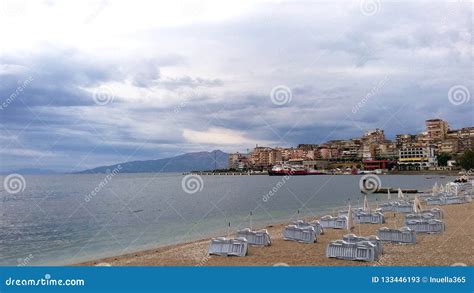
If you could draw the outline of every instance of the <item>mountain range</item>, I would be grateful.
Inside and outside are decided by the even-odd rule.
[[[226,153],[219,150],[215,150],[211,152],[198,152],[188,153],[173,157],[153,160],[135,161],[125,162],[108,166],[102,166],[78,172],[76,172],[82,174],[99,173],[105,173],[121,166],[120,173],[164,172],[180,172],[199,171],[228,168],[228,160],[229,154]]]

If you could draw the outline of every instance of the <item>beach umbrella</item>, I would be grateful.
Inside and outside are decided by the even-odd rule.
[[[346,229],[350,231],[353,227],[352,212],[351,206],[349,202],[349,204],[348,214],[347,217],[348,217],[347,220],[347,225]]]
[[[404,199],[404,195],[401,189],[399,187],[398,189],[398,198],[399,200],[403,200]]]
[[[433,196],[434,195],[438,192],[438,188],[439,188],[437,183],[436,181],[432,189]]]
[[[442,185],[440,185],[439,189],[439,193],[444,193],[444,186]]]
[[[417,213],[421,212],[421,203],[418,198],[418,196],[415,196],[414,202],[413,205],[413,210],[416,214]]]
[[[363,207],[365,211],[369,211],[370,210],[366,194],[364,198],[364,207]]]

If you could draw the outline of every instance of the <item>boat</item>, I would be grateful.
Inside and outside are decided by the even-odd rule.
[[[271,176],[288,176],[309,175],[325,175],[326,173],[322,171],[304,168],[303,166],[296,165],[280,164],[272,167],[272,169],[268,171],[268,175]]]

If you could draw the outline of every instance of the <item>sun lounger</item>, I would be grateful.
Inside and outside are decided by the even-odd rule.
[[[378,259],[378,255],[376,251],[376,247],[373,243],[368,241],[364,241],[353,243],[349,243],[342,240],[330,241],[326,250],[326,256],[330,258],[335,258],[347,260],[372,261]]]
[[[433,219],[423,219],[419,220],[408,220],[406,224],[411,229],[418,233],[440,233],[444,231],[445,230],[445,226],[444,222],[439,220]]]
[[[399,243],[406,243],[415,244],[416,242],[416,232],[408,227],[404,227],[399,229],[392,229],[385,227],[383,227],[378,230],[378,236],[381,241],[385,241]]]
[[[385,219],[383,213],[379,212],[359,212],[356,214],[354,214],[354,222],[362,224],[363,223],[376,224],[380,224],[385,223]]]
[[[348,216],[341,216],[335,217],[328,215],[322,217],[319,221],[322,227],[325,228],[344,229],[347,227]]]
[[[293,224],[299,227],[305,227],[310,226],[314,228],[316,233],[316,235],[320,235],[324,234],[324,230],[322,226],[319,221],[315,220],[316,221],[306,222],[302,220],[298,220],[298,221],[293,222]]]
[[[252,230],[248,228],[240,230],[237,233],[237,237],[244,238],[246,239],[249,245],[262,246],[267,246],[271,245],[271,239],[269,234],[267,230],[266,229],[255,231]]]
[[[367,237],[357,236],[355,234],[349,233],[351,234],[347,234],[342,237],[342,240],[348,243],[355,243],[363,241],[368,241],[374,244],[376,249],[377,255],[377,256],[383,254],[383,246],[382,242],[377,236],[373,235]]]
[[[295,225],[289,225],[284,228],[283,235],[284,239],[287,240],[295,241],[305,243],[313,243],[317,241],[316,234],[314,227],[310,226],[304,227],[299,227]]]
[[[215,238],[211,240],[208,251],[210,255],[229,256],[243,256],[247,255],[248,249],[248,241],[244,238],[232,238],[228,239],[228,238],[221,237],[219,238]]]

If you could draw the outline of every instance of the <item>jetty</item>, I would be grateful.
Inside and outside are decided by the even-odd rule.
[[[398,188],[384,187],[380,187],[382,188],[379,188],[373,192],[371,193],[388,193],[388,192],[392,193],[396,193],[398,192]],[[416,189],[402,189],[400,190],[404,193],[408,193],[411,194],[418,193],[418,190]],[[361,189],[361,193],[364,193],[363,189],[362,191]]]

